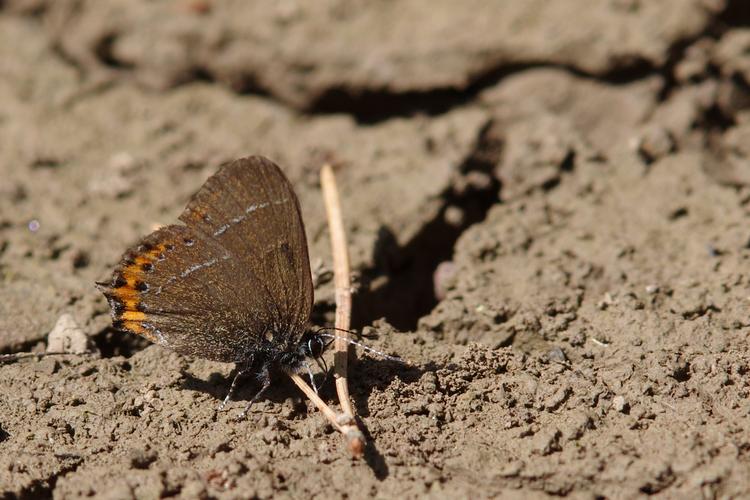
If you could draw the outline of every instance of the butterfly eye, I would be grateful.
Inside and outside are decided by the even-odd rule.
[[[305,357],[318,358],[322,355],[326,347],[326,340],[315,333],[311,332],[307,332],[302,338],[298,346],[298,352]]]

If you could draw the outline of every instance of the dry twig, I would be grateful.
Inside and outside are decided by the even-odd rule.
[[[311,387],[301,378],[299,374],[294,373],[289,375],[293,381],[324,415],[331,423],[335,428],[343,433],[341,426],[338,422],[337,416],[333,409],[325,403]]]
[[[347,380],[349,343],[349,331],[351,319],[351,289],[349,255],[338,192],[332,167],[327,163],[321,170],[321,185],[326,209],[331,240],[334,275],[336,310],[335,321],[336,333],[334,361],[337,393],[343,413],[341,419],[343,430],[347,436],[352,453],[356,456],[362,455],[364,445],[364,436],[356,425],[354,414],[349,395]]]
[[[348,338],[351,316],[351,290],[349,257],[341,212],[339,197],[333,172],[330,165],[324,165],[321,171],[321,183],[327,215],[332,247],[336,304],[336,315],[335,326],[338,330],[335,337],[335,372],[337,393],[343,413],[338,416],[298,374],[289,374],[293,381],[307,396],[339,432],[346,436],[352,456],[359,457],[364,453],[365,438],[357,426],[354,416],[354,411],[350,401],[347,382],[348,351],[349,347]]]

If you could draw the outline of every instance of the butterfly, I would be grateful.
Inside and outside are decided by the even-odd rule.
[[[313,302],[313,287],[305,231],[298,199],[289,181],[274,162],[259,156],[250,156],[224,164],[195,194],[179,217],[180,224],[167,225],[150,234],[124,253],[110,280],[97,285],[109,302],[114,327],[138,335],[181,354],[236,364],[237,371],[222,407],[230,400],[241,377],[252,373],[262,384],[243,413],[269,388],[274,372],[295,373],[305,368],[311,373],[306,359],[319,357],[330,342],[325,335],[311,331],[309,325]]]

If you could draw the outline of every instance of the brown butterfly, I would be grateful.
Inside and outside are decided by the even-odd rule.
[[[182,223],[164,227],[143,238],[139,243],[125,252],[110,281],[96,284],[109,301],[114,327],[139,335],[179,353],[217,361],[236,363],[237,373],[222,406],[230,399],[241,376],[255,373],[262,385],[248,405],[254,403],[270,385],[273,372],[296,372],[307,366],[306,357],[318,358],[329,342],[330,335],[319,334],[308,329],[313,300],[313,289],[306,238],[298,200],[290,183],[276,164],[263,157],[251,156],[226,164],[202,186],[192,198],[179,218]]]

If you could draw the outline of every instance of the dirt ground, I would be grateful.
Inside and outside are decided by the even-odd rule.
[[[0,353],[43,351],[58,319],[70,314],[100,355],[18,359],[0,364],[0,498],[490,498],[563,496],[573,498],[750,498],[750,344],[750,41],[750,5],[743,0],[406,1],[285,1],[7,0],[0,2]],[[232,366],[183,357],[111,329],[108,306],[93,284],[108,277],[123,251],[158,225],[174,222],[192,193],[226,160],[261,153],[281,164],[300,195],[315,270],[330,268],[331,260],[317,170],[325,160],[337,167],[357,286],[354,323],[370,346],[411,360],[410,367],[361,353],[352,368],[351,392],[370,444],[362,461],[350,459],[343,441],[289,381],[280,380],[244,421],[236,419],[255,388],[249,383],[225,412],[217,409],[231,382]],[[316,291],[315,324],[331,324],[334,298],[330,281],[322,278]],[[330,380],[321,395],[336,401]]]

